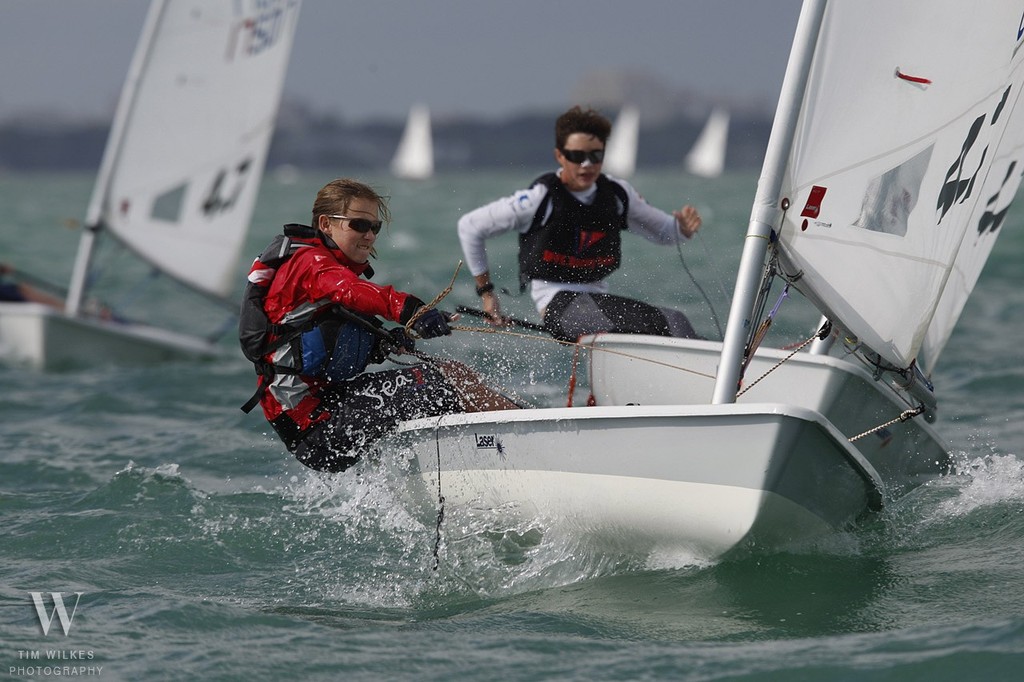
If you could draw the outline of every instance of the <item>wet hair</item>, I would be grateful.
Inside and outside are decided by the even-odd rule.
[[[593,109],[582,110],[579,106],[575,106],[558,117],[555,124],[555,136],[556,148],[563,149],[567,139],[572,133],[583,133],[594,136],[605,144],[611,132],[611,121]]]
[[[375,202],[378,207],[378,218],[385,223],[390,223],[391,215],[387,203],[388,197],[380,194],[373,188],[359,181],[349,178],[340,178],[331,181],[318,192],[313,204],[312,213],[312,224],[316,229],[321,215],[344,214],[348,209],[353,199],[363,199]]]

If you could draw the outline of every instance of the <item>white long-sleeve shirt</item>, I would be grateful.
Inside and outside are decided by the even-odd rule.
[[[458,234],[467,265],[474,276],[490,271],[485,244],[487,239],[508,232],[526,233],[532,224],[534,215],[549,190],[544,184],[539,183],[533,187],[496,200],[463,215],[458,222]],[[680,233],[674,216],[650,205],[627,181],[610,176],[605,176],[624,187],[628,197],[627,231],[661,245],[669,245],[687,239]],[[608,284],[604,279],[586,283],[566,283],[535,279],[530,282],[531,296],[538,312],[542,313],[556,293],[563,290],[597,293],[608,293]],[[598,192],[596,182],[590,188],[582,192],[571,192],[582,203],[590,205]]]

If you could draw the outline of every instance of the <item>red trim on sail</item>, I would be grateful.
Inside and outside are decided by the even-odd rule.
[[[902,73],[898,67],[895,72],[896,77],[910,82],[927,85],[933,83],[930,79],[922,77],[914,76]]]

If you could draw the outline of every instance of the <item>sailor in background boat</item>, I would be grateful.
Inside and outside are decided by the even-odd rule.
[[[0,302],[27,302],[44,304],[59,310],[64,309],[64,301],[24,282],[20,282],[8,279],[14,272],[14,268],[8,264],[0,263]]]
[[[611,122],[596,111],[575,106],[556,119],[554,156],[561,169],[537,178],[530,187],[466,213],[458,221],[459,239],[491,325],[506,325],[490,274],[485,244],[488,238],[511,231],[519,233],[520,290],[529,285],[535,306],[553,337],[574,342],[579,336],[602,331],[699,338],[686,316],[678,310],[656,307],[645,302],[608,293],[607,277],[621,265],[621,233],[626,231],[662,245],[672,245],[695,234],[701,228],[701,216],[690,204],[669,214],[648,204],[628,182],[601,174],[605,145],[611,131]]]
[[[290,225],[253,264],[240,318],[240,339],[245,355],[255,362],[259,377],[259,391],[243,410],[254,408],[257,397],[269,422],[300,463],[317,470],[342,471],[353,465],[375,442],[403,420],[466,411],[513,408],[517,406],[486,388],[472,370],[454,361],[430,361],[406,367],[366,373],[368,364],[383,362],[389,354],[413,351],[413,341],[400,326],[385,333],[377,316],[404,325],[412,321],[412,329],[425,340],[451,334],[447,315],[433,308],[422,312],[424,301],[408,293],[367,281],[373,274],[369,262],[378,233],[391,216],[385,201],[373,188],[355,180],[343,178],[329,183],[318,192],[312,209],[313,227]]]

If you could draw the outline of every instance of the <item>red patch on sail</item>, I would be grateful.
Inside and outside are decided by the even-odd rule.
[[[581,230],[579,237],[579,244],[578,253],[584,252],[606,236],[606,232],[600,232]]]
[[[817,186],[812,186],[811,190],[804,208],[800,215],[803,217],[817,218],[820,212],[822,201],[828,188]]]

